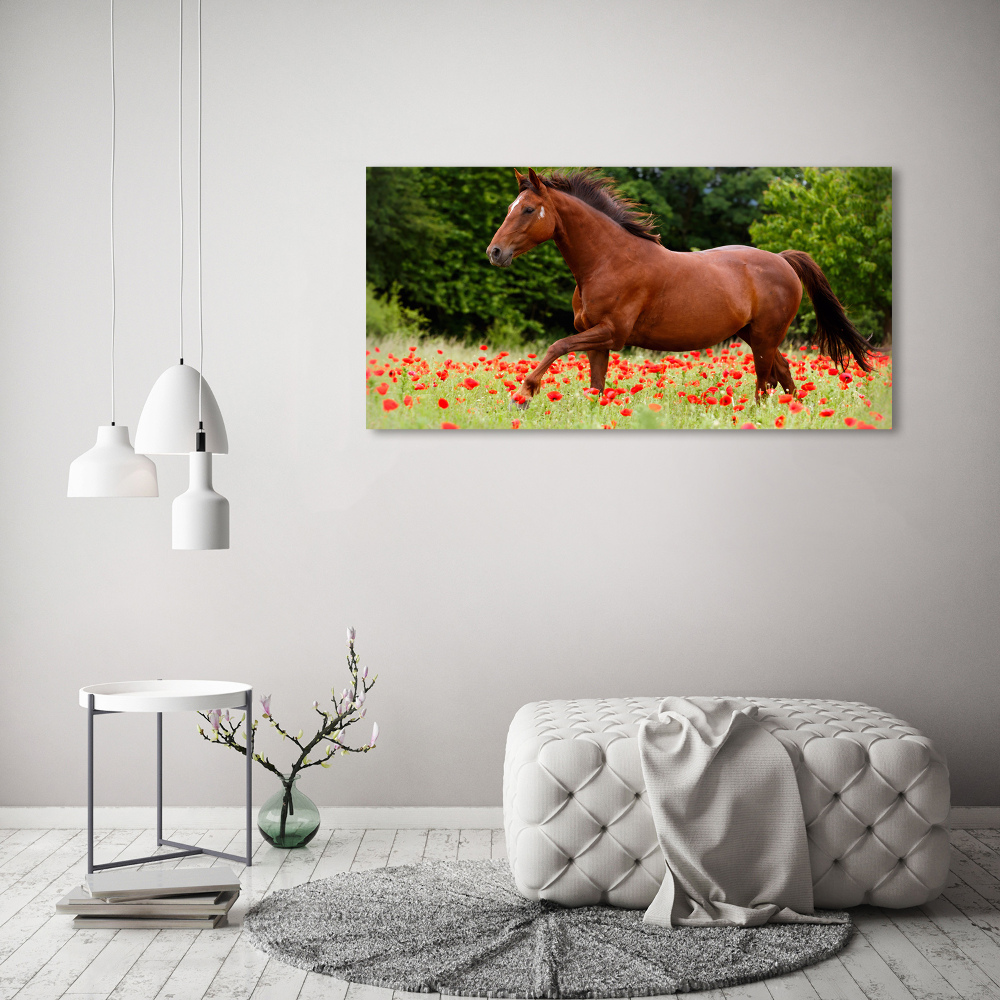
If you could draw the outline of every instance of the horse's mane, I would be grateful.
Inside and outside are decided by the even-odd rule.
[[[634,236],[660,243],[662,239],[657,231],[654,215],[643,213],[639,205],[619,192],[614,179],[600,173],[592,167],[564,174],[557,171],[547,176],[538,175],[539,179],[545,186],[573,195],[609,217]],[[523,177],[520,184],[521,191],[531,186],[528,177]]]

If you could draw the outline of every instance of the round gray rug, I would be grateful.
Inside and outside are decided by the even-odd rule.
[[[663,928],[642,923],[643,911],[599,906],[572,908],[524,899],[515,889],[507,861],[447,861],[343,874],[274,893],[250,908],[244,922],[253,944],[290,965],[352,982],[408,991],[484,997],[563,998],[647,996],[730,986],[787,973],[836,954],[849,940],[852,924],[776,924],[753,928]]]

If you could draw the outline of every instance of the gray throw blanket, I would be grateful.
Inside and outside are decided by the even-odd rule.
[[[641,765],[657,835],[668,869],[657,895],[645,914],[644,921],[665,926],[754,926],[769,922],[841,922],[814,914],[813,892],[803,812],[793,766],[783,746],[756,720],[757,707],[742,699],[668,697],[661,702],[657,716],[641,723],[638,736]]]

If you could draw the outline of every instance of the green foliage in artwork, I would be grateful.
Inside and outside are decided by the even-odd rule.
[[[801,177],[776,177],[762,197],[766,215],[749,226],[754,245],[773,252],[791,248],[809,252],[818,263],[855,325],[875,342],[891,338],[892,290],[892,182],[891,167],[805,168]],[[807,298],[799,311],[799,327],[807,331],[814,329],[815,315]]]
[[[499,271],[488,263],[485,251],[518,189],[511,168],[369,168],[367,172],[367,278],[381,294],[396,287],[400,305],[418,310],[444,335],[469,342],[488,336],[510,343],[531,341],[556,330],[571,331],[574,279],[551,241],[519,259],[517,269]]]

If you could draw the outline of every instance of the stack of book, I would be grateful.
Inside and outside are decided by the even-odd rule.
[[[73,890],[57,903],[56,912],[74,915],[73,927],[120,928],[138,927],[157,928],[211,928],[225,922],[229,910],[239,895],[240,883],[234,872],[226,867],[166,869],[144,868],[137,871],[110,869],[87,875],[85,884]]]

